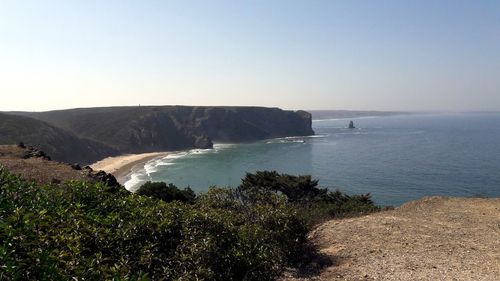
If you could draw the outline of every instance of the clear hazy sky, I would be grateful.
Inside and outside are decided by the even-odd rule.
[[[78,107],[149,104],[222,105],[251,105],[274,106],[291,109],[455,110],[500,110],[500,1],[461,0],[369,1],[318,1],[314,0],[292,1],[255,0],[251,1],[188,1],[147,0],[127,1],[87,0],[36,1],[0,0],[0,110],[45,110]]]

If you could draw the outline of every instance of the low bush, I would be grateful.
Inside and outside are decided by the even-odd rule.
[[[139,188],[136,193],[140,195],[143,195],[160,199],[166,202],[177,201],[188,203],[193,203],[196,198],[196,194],[194,192],[191,188],[187,187],[181,190],[176,186],[172,184],[167,184],[163,182],[152,182],[148,181]]]
[[[0,176],[0,280],[68,280],[73,279],[100,280],[104,279],[135,280],[274,280],[290,261],[295,249],[304,241],[307,230],[294,208],[286,205],[284,199],[276,197],[276,204],[261,204],[250,207],[243,212],[220,205],[215,193],[224,194],[231,192],[226,190],[211,190],[193,205],[174,201],[169,203],[120,190],[110,188],[102,184],[92,184],[81,182],[72,182],[63,186],[40,185],[22,180],[2,170]]]
[[[58,186],[42,185],[27,181],[0,169],[0,280],[192,280],[275,280],[287,266],[300,264],[309,227],[320,218],[329,217],[352,212],[367,212],[377,209],[368,195],[352,196],[317,188],[317,181],[313,181],[308,177],[296,177],[274,173],[249,174],[239,188],[210,188],[208,192],[197,196],[189,189],[180,190],[173,185],[147,183],[138,194],[132,194],[122,188],[112,188],[102,184],[93,184],[77,181]]]
[[[296,209],[307,223],[309,227],[332,218],[339,217],[364,214],[380,210],[379,206],[375,205],[371,198],[371,194],[354,195],[350,196],[337,190],[333,192],[326,188],[322,188],[318,187],[318,181],[312,179],[310,175],[296,176],[285,174],[281,174],[275,171],[258,171],[254,173],[248,173],[242,180],[242,184],[238,187],[236,192],[239,196],[239,200],[248,204],[256,204],[265,202],[274,195],[281,195],[285,197],[288,203]]]

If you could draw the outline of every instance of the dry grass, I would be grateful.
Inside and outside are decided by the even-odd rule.
[[[331,264],[316,275],[298,277],[290,272],[282,280],[500,280],[500,199],[470,198],[427,197],[420,200],[410,202],[394,210],[381,212],[362,217],[328,221],[321,225],[310,234],[310,239],[318,248],[321,254],[330,258]]]
[[[42,158],[33,158],[23,159],[22,157],[26,149],[13,145],[0,145],[0,166],[3,167],[12,173],[19,175],[23,178],[41,183],[54,183],[65,182],[73,180],[94,181],[94,179],[88,176],[88,171],[84,170],[75,170],[70,165],[53,161],[46,160]]]

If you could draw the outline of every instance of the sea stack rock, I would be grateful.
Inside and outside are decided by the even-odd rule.
[[[349,123],[348,128],[350,129],[354,129],[355,127],[353,122],[352,119]]]

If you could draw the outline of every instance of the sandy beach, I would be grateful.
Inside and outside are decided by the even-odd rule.
[[[153,153],[131,154],[124,155],[113,157],[109,157],[99,161],[90,165],[94,170],[102,170],[115,176],[119,183],[124,184],[132,170],[135,166],[143,165],[147,162],[153,159],[167,156],[169,152],[151,152]]]

